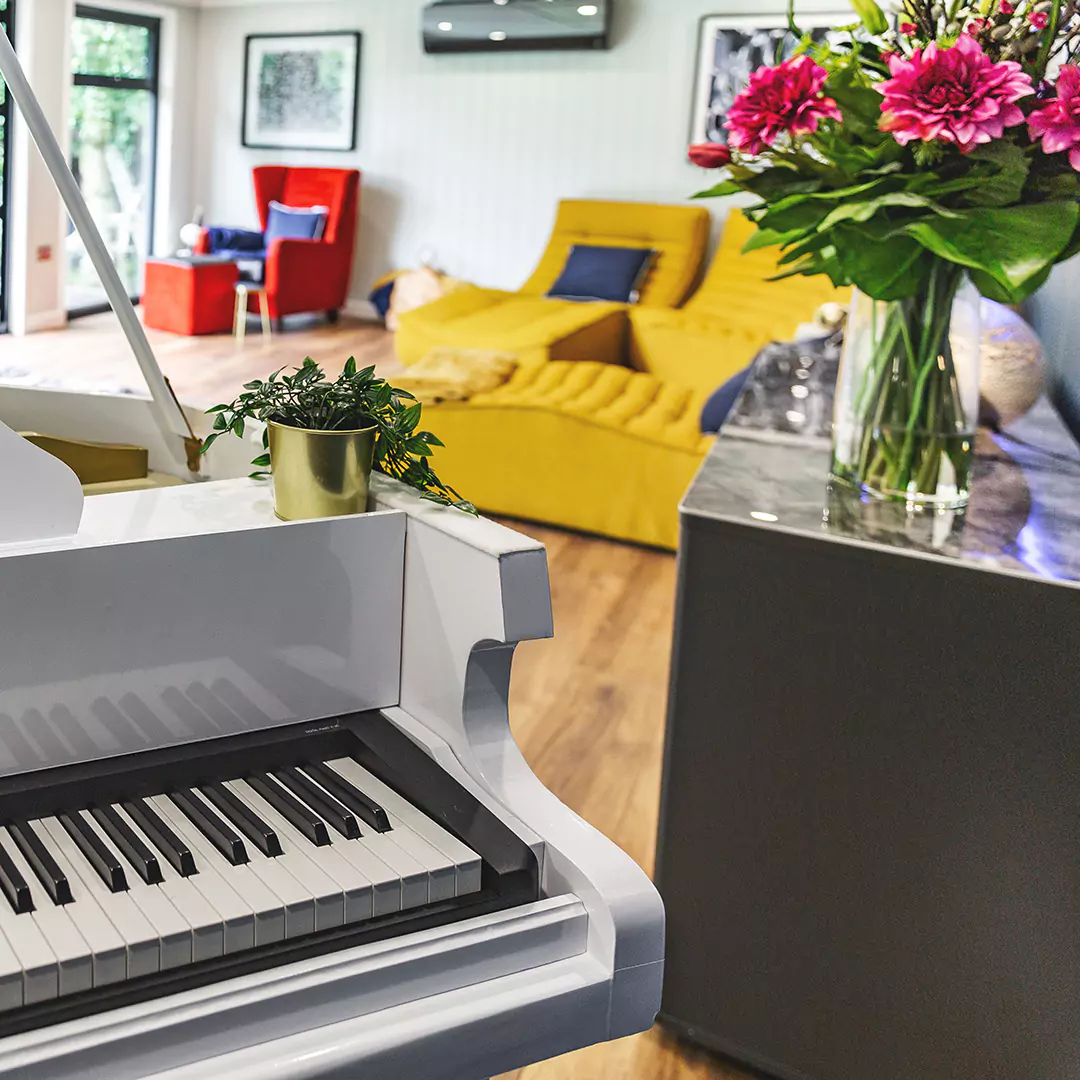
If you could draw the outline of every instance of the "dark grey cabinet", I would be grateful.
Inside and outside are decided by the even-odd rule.
[[[873,509],[823,518],[827,456],[823,443],[722,437],[684,506],[677,618],[657,871],[668,914],[668,960],[662,1019],[685,1035],[777,1076],[810,1080],[1076,1080],[1080,1075],[1080,498],[1080,455],[1047,406],[1014,432],[1041,450],[1004,438],[984,449],[969,520],[909,520]]]

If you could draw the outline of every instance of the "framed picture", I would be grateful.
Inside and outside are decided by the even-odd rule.
[[[771,13],[704,16],[701,22],[697,69],[695,81],[690,143],[728,143],[728,133],[723,124],[734,99],[747,85],[752,72],[762,66],[770,66],[792,54],[799,40],[789,31],[784,11],[775,7]],[[831,31],[831,27],[849,25],[852,21],[851,10],[823,11],[799,16],[802,27],[809,30],[816,40],[825,40],[831,36],[846,37],[845,33]]]
[[[258,148],[348,151],[357,148],[357,118],[362,34],[355,32],[327,33],[250,35],[246,41],[242,143],[246,147]]]

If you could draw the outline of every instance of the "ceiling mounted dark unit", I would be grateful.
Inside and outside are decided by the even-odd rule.
[[[440,0],[425,7],[423,17],[424,49],[429,53],[537,50],[604,49],[609,48],[609,27],[613,0],[461,0]]]

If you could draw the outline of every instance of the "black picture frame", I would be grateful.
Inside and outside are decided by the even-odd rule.
[[[307,150],[345,153],[355,151],[358,145],[360,88],[361,84],[363,34],[358,31],[318,31],[307,33],[273,33],[248,35],[245,41],[241,143],[244,148],[255,149]],[[254,61],[260,42],[275,42],[282,45],[292,42],[297,44],[315,41],[319,39],[345,39],[351,41],[354,55],[348,71],[353,83],[343,97],[349,115],[339,132],[329,134],[325,139],[298,137],[283,137],[276,139],[261,137],[253,116],[253,105],[259,102],[258,74]]]
[[[699,20],[696,64],[691,105],[690,143],[713,143],[726,145],[728,136],[723,127],[726,111],[737,92],[745,86],[749,72],[755,67],[775,63],[777,46],[782,42],[787,56],[798,40],[789,32],[785,4],[773,1],[752,6],[743,0],[735,0],[727,11],[704,16]],[[803,29],[809,31],[818,41],[840,32],[829,29],[851,23],[850,11],[845,12],[841,2],[834,11],[822,10],[801,14]]]

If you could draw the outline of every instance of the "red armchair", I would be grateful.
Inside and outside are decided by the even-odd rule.
[[[253,169],[255,193],[262,229],[267,227],[269,203],[273,200],[291,207],[328,206],[329,211],[322,238],[318,240],[275,239],[266,254],[265,284],[271,319],[276,320],[291,314],[324,311],[332,321],[336,319],[347,298],[354,254],[359,204],[360,174],[357,170],[264,166]],[[210,252],[208,233],[204,231],[197,250],[200,254]]]

